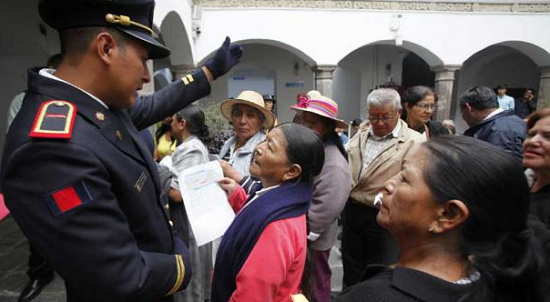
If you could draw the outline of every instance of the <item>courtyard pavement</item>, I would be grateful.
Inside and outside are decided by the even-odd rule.
[[[0,302],[16,302],[20,292],[26,284],[28,280],[26,273],[29,253],[28,242],[11,216],[7,216],[4,220],[0,221]],[[40,295],[32,301],[38,302],[65,302],[66,300],[63,280],[57,275],[54,280],[46,286]],[[342,271],[341,255],[338,248],[341,242],[337,241],[337,245],[332,249],[329,262],[333,272],[332,281],[332,289],[334,293],[341,291]]]

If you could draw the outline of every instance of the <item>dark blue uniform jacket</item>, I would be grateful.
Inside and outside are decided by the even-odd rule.
[[[466,130],[464,134],[468,136],[472,136],[496,146],[503,148],[507,152],[512,155],[520,161],[523,159],[523,149],[522,144],[526,137],[526,125],[524,121],[513,113],[511,110],[506,110],[495,115],[477,124]]]
[[[66,285],[68,301],[160,301],[186,286],[191,275],[187,249],[181,242],[175,241],[168,219],[161,203],[159,177],[152,157],[139,137],[138,131],[149,126],[198,99],[210,93],[210,86],[203,72],[199,71],[191,75],[194,81],[176,81],[150,97],[137,98],[134,108],[127,110],[107,109],[82,91],[64,83],[38,75],[38,68],[28,72],[28,90],[20,112],[14,121],[7,136],[1,166],[1,183],[7,206],[29,240],[62,277]],[[73,103],[77,109],[72,135],[67,139],[43,138],[30,138],[29,133],[42,103],[49,100],[63,100]]]

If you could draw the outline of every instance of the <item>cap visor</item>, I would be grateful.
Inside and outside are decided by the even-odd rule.
[[[149,51],[148,52],[148,59],[157,59],[166,57],[170,55],[171,51],[166,47],[152,37],[146,33],[142,32],[138,30],[134,30],[117,26],[118,29],[138,40],[145,43],[148,47]]]

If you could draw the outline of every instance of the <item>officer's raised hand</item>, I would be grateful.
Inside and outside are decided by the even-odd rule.
[[[241,45],[234,43],[230,43],[230,38],[226,36],[226,38],[222,45],[216,52],[213,57],[206,62],[205,65],[212,74],[215,79],[225,74],[235,65],[240,62],[243,55],[243,49]]]

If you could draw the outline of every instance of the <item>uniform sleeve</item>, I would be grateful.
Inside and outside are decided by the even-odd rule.
[[[157,300],[185,287],[191,275],[188,252],[184,245],[176,241],[175,248],[176,254],[167,254],[140,250],[129,227],[127,217],[121,209],[113,190],[109,173],[95,155],[84,148],[67,141],[48,141],[28,143],[11,154],[7,165],[2,176],[5,198],[12,214],[31,243],[62,277],[69,288],[81,298],[88,297],[90,301],[102,300],[109,301],[146,301]]]
[[[228,302],[269,302],[274,300],[279,288],[287,278],[287,273],[292,265],[293,261],[296,256],[296,248],[292,242],[289,235],[283,229],[278,227],[278,223],[284,223],[284,220],[271,223],[265,228],[237,276],[236,279],[236,288]]]
[[[328,230],[341,213],[349,196],[351,188],[351,175],[349,167],[345,161],[343,166],[339,166],[335,164],[327,163],[328,164],[314,182],[314,186],[312,202],[308,214],[308,223],[311,233],[321,234]],[[338,179],[338,184],[333,181]]]
[[[173,82],[169,85],[149,96],[138,97],[133,107],[128,110],[133,122],[138,130],[141,130],[152,125],[166,117],[171,115],[197,100],[210,94],[211,88],[207,78],[202,70],[198,69],[197,71]]]

